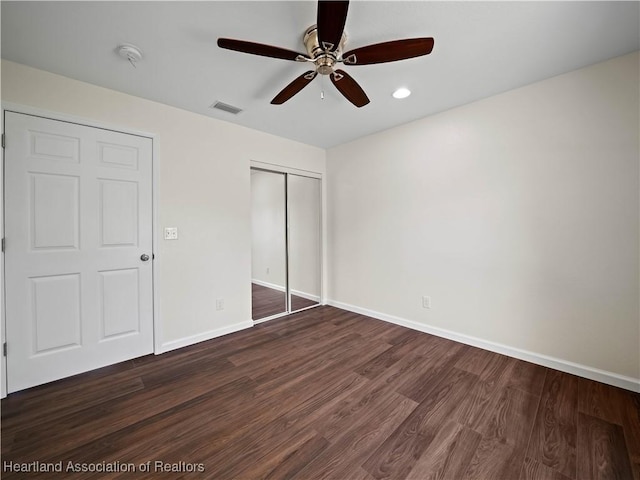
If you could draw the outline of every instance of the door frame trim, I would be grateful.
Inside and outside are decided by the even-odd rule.
[[[158,134],[138,130],[120,125],[116,125],[81,116],[52,111],[30,106],[2,101],[1,106],[1,118],[2,134],[5,134],[5,112],[12,112],[60,121],[147,138],[152,141],[152,177],[151,181],[152,195],[152,251],[154,255],[152,263],[152,309],[154,354],[162,354],[162,337],[160,315],[159,289],[160,281],[159,275],[161,260],[160,256],[156,257],[155,254],[158,250],[160,238],[159,231],[159,172],[160,168],[159,138]],[[0,256],[0,321],[1,325],[0,334],[0,344],[6,341],[6,302],[4,256],[4,251]],[[4,239],[5,231],[4,215],[5,207],[4,189],[5,185],[4,166],[4,158],[5,150],[2,148],[2,168],[0,168],[0,236]],[[7,394],[7,366],[6,357],[0,354],[0,398],[5,398]]]

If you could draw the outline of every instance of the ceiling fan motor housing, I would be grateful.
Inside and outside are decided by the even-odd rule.
[[[348,37],[344,31],[337,49],[332,49],[330,45],[325,49],[320,43],[316,25],[313,25],[305,31],[303,38],[303,42],[306,48],[308,54],[313,60],[316,66],[317,72],[323,75],[327,75],[331,74],[337,61],[341,56]]]

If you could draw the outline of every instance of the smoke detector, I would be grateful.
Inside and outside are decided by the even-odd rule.
[[[142,59],[142,54],[141,50],[137,47],[131,44],[123,44],[118,46],[116,50],[119,55],[129,61],[130,64],[134,67],[136,67],[136,63]]]

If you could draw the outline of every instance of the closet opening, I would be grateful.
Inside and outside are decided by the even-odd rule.
[[[307,175],[252,167],[251,172],[252,265],[252,319],[257,323],[318,306],[321,301],[321,255],[322,249],[321,178],[312,174]]]

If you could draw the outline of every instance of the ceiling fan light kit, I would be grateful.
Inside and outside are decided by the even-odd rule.
[[[315,68],[306,72],[295,79],[275,96],[271,103],[279,105],[287,101],[309,84],[318,74],[330,77],[332,83],[343,96],[357,107],[362,107],[370,102],[365,92],[355,80],[343,70],[336,68],[337,64],[352,65],[366,65],[390,62],[412,58],[429,54],[433,50],[434,40],[430,37],[397,40],[370,45],[342,53],[348,38],[344,30],[349,1],[319,0],[317,12],[317,23],[306,30],[303,36],[303,43],[307,53],[305,54],[278,47],[239,40],[219,38],[217,44],[221,48],[257,55],[313,64]]]

